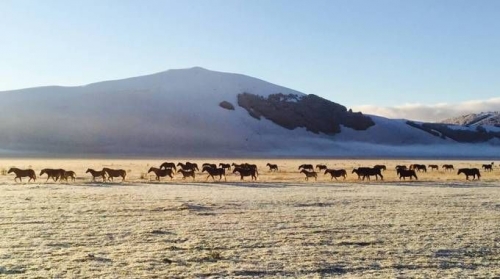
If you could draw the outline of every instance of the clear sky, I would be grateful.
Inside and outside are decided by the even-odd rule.
[[[213,70],[245,74],[311,94],[316,94],[349,107],[358,107],[364,105],[391,106],[461,102],[471,100],[486,100],[499,96],[500,80],[500,1],[422,0],[415,1],[329,0],[296,1],[292,0],[207,0],[163,1],[89,0],[74,1],[0,0],[0,90],[5,90],[46,85],[80,85],[105,80],[123,78],[153,73],[169,69],[199,66]]]

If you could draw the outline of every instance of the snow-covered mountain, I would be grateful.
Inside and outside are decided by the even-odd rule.
[[[487,125],[488,126],[500,126],[500,114],[499,110],[494,112],[485,112],[469,114],[464,115],[448,119],[441,121],[441,123],[458,125],[471,126]]]
[[[349,156],[371,157],[412,156],[488,156],[495,147],[495,140],[490,140],[475,151],[473,145],[459,145],[466,147],[458,149],[455,140],[403,120],[395,120],[348,111],[343,106],[314,95],[309,95],[245,75],[217,72],[197,67],[188,69],[172,70],[150,75],[73,87],[52,86],[0,92],[0,154],[51,155],[176,156]]]

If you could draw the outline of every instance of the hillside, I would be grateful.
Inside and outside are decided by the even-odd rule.
[[[468,114],[448,119],[441,121],[441,123],[448,124],[468,126],[477,126],[481,125],[494,126],[500,126],[500,112],[497,111],[493,112],[483,112],[475,114]]]
[[[454,151],[455,140],[438,136],[410,125],[404,120],[395,120],[349,111],[343,106],[315,95],[309,95],[245,75],[217,72],[197,67],[188,69],[172,70],[145,76],[95,83],[84,86],[70,87],[52,86],[0,92],[0,149],[4,155],[55,156],[204,156],[228,157],[235,156],[355,156],[363,157],[389,156],[457,156],[446,147],[437,148],[437,153],[427,145],[443,145]],[[477,152],[469,151],[476,156]],[[460,156],[470,156],[464,153]]]

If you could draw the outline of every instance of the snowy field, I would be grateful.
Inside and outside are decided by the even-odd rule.
[[[257,181],[240,181],[239,176],[229,174],[226,182],[205,181],[206,174],[197,173],[196,181],[182,180],[181,175],[155,183],[146,173],[150,166],[159,166],[163,161],[183,162],[187,159],[161,160],[81,160],[1,159],[0,169],[7,170],[11,167],[33,168],[38,175],[42,168],[61,168],[77,171],[77,181],[68,183],[45,182],[46,176],[38,177],[36,183],[14,183],[14,174],[0,175],[0,223],[2,235],[0,239],[0,277],[23,278],[199,278],[299,277],[310,278],[328,277],[345,278],[492,278],[500,274],[500,171],[496,165],[492,173],[482,172],[481,181],[469,181],[453,172],[446,173],[442,170],[419,174],[419,181],[399,181],[393,168],[399,164],[421,163],[426,165],[451,163],[458,167],[481,167],[484,161],[325,160],[240,160],[188,159],[200,165],[205,162],[246,162],[258,164],[260,174]],[[331,168],[345,168],[349,174],[346,180],[335,181],[320,173],[317,181],[306,181],[296,168],[302,163],[325,164]],[[109,183],[91,182],[86,168],[122,168],[128,171],[127,181]],[[384,181],[359,181],[351,172],[353,167],[376,165],[385,163]],[[267,162],[279,164],[280,172],[270,173],[265,166]]]

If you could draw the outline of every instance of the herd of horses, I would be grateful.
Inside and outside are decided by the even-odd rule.
[[[309,180],[309,178],[313,178],[317,181],[317,173],[315,169],[319,171],[324,171],[324,175],[330,174],[332,179],[341,177],[345,180],[347,176],[347,171],[344,169],[328,169],[326,165],[322,164],[317,164],[314,169],[313,164],[303,164],[298,167],[299,172],[305,174],[305,180]],[[423,164],[412,164],[408,166],[404,165],[398,165],[395,167],[396,173],[400,180],[406,180],[406,178],[418,180],[417,172],[427,172],[427,169],[438,171],[439,170],[439,166],[435,164],[430,164],[427,166]],[[360,167],[352,169],[352,173],[357,175],[359,180],[370,180],[370,177],[374,176],[376,180],[380,179],[383,180],[382,172],[387,170],[386,165],[376,165],[372,167]],[[468,181],[470,176],[474,180],[479,180],[481,176],[480,172],[478,168],[459,168],[457,174],[457,175],[464,174]],[[492,171],[494,163],[482,164],[482,169],[486,171]],[[444,164],[441,168],[445,171],[454,171],[455,169],[452,164]]]
[[[258,170],[257,165],[247,163],[237,164],[221,163],[217,164],[211,163],[205,163],[201,166],[201,174],[207,173],[206,181],[210,178],[227,181],[226,176],[226,172],[239,175],[241,180],[248,176],[253,180],[257,180],[258,174]],[[175,174],[182,174],[182,179],[191,178],[195,181],[196,172],[200,170],[197,163],[188,162],[184,163],[164,162],[158,167],[150,167],[147,173],[154,173],[156,181],[160,181],[161,177],[169,177],[173,179]],[[306,182],[311,178],[317,181],[319,171],[326,175],[330,175],[331,180],[340,178],[347,179],[347,171],[344,169],[331,169],[322,163],[315,166],[311,164],[303,164],[298,167],[299,173],[304,173]],[[396,173],[400,180],[408,178],[418,180],[417,172],[438,171],[440,166],[434,164],[425,165],[421,164],[412,164],[408,166],[404,165],[397,165],[395,168]],[[98,178],[105,182],[112,182],[114,178],[121,177],[121,181],[125,180],[127,173],[124,169],[116,169],[104,168],[100,170],[89,169],[85,172],[92,176],[92,181],[96,182]],[[371,177],[382,180],[384,179],[383,172],[388,170],[385,165],[376,165],[372,167],[362,167],[354,168],[351,173],[356,174],[359,180],[370,180]],[[76,177],[76,173],[70,170],[45,168],[41,170],[39,176],[47,175],[46,183],[51,179],[55,182],[60,181],[75,181]],[[15,174],[14,181],[22,182],[22,178],[27,177],[29,178],[28,182],[35,182],[37,177],[34,170],[30,169],[21,169],[12,167],[7,172]],[[456,175],[464,174],[468,181],[470,176],[474,180],[479,180],[481,176],[479,168],[460,168]],[[269,167],[269,172],[278,172],[279,168],[277,164],[266,163],[266,167]],[[445,171],[455,171],[454,165],[449,164],[445,164],[440,167]],[[481,165],[484,171],[492,171],[494,163]]]

